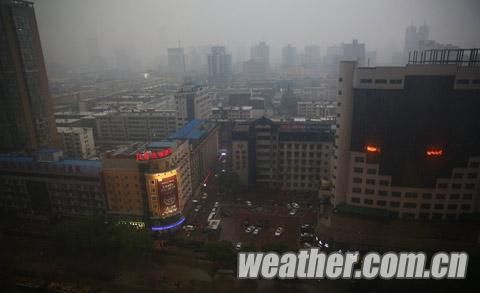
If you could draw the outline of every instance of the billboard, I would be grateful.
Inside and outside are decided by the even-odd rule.
[[[168,177],[164,177],[157,181],[158,199],[158,204],[160,211],[161,216],[167,216],[176,213],[179,209],[178,190],[178,186],[177,182],[176,173]]]

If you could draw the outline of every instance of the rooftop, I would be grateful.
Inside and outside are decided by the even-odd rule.
[[[213,128],[213,124],[207,122],[203,120],[192,120],[169,137],[169,139],[179,139],[198,140],[207,135],[209,131]]]

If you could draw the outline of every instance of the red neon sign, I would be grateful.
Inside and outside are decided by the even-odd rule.
[[[370,153],[380,153],[380,148],[375,146],[369,145],[366,146],[366,151]]]
[[[160,151],[148,151],[136,154],[136,160],[139,161],[145,161],[149,160],[158,159],[164,158],[172,154],[172,150],[170,148]]]
[[[442,149],[438,149],[430,148],[432,149],[427,149],[426,152],[427,156],[441,156],[443,155],[443,151]]]

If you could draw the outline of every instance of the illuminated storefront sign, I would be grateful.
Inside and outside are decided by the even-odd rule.
[[[158,159],[164,158],[172,154],[172,150],[169,148],[168,148],[161,151],[147,151],[139,153],[136,154],[136,160],[139,161],[144,161]]]
[[[380,153],[380,148],[372,145],[367,145],[365,148],[368,153]]]
[[[155,226],[150,229],[153,231],[162,231],[172,229],[181,225],[185,220],[185,219],[183,216],[180,220],[172,224],[163,226]]]
[[[442,156],[443,154],[443,150],[438,148],[429,148],[431,149],[427,149],[426,152],[427,156]]]
[[[174,214],[178,211],[179,207],[178,196],[178,188],[176,172],[172,172],[174,174],[166,175],[157,181],[158,199],[157,203],[159,207],[159,211],[161,216],[166,216]]]

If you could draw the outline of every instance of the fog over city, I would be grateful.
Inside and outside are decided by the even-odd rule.
[[[140,1],[124,0],[35,0],[36,14],[47,64],[57,63],[69,67],[84,64],[87,57],[87,39],[98,40],[98,55],[110,57],[117,51],[127,52],[142,67],[159,66],[166,58],[166,48],[180,45],[185,48],[203,46],[224,45],[233,56],[233,63],[248,60],[250,47],[262,40],[270,45],[273,64],[279,58],[282,47],[290,43],[303,52],[304,45],[319,44],[324,55],[327,47],[356,39],[366,44],[367,49],[377,51],[377,64],[388,64],[393,52],[402,50],[404,45],[405,28],[410,25],[418,26],[427,23],[430,27],[430,38],[441,43],[450,44],[465,48],[480,46],[480,0],[421,0],[417,1],[377,0],[360,1],[332,0],[249,0],[242,1],[208,0],[199,1],[193,0],[144,0]]]

